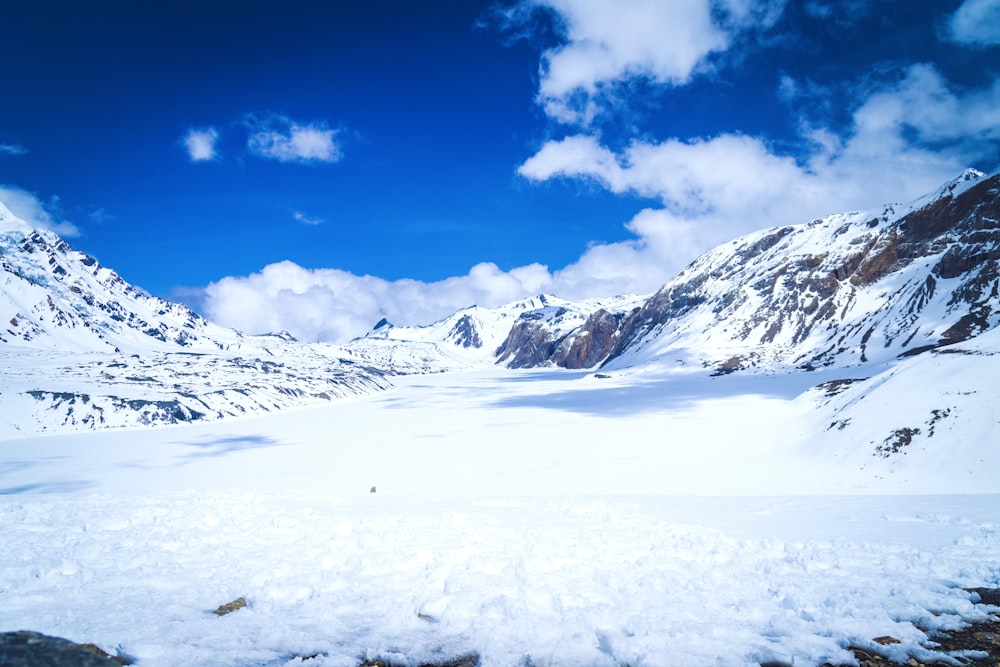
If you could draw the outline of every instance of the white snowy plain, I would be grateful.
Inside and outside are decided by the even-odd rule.
[[[482,667],[731,665],[853,663],[848,645],[868,647],[901,659],[930,653],[926,631],[957,628],[1000,610],[982,605],[964,587],[1000,587],[1000,497],[993,474],[970,474],[966,464],[929,470],[847,456],[839,463],[803,448],[795,433],[817,426],[805,389],[828,378],[813,374],[755,377],[638,373],[601,379],[587,373],[480,371],[397,378],[392,390],[318,406],[208,424],[9,439],[0,447],[0,630],[33,629],[129,655],[141,666],[260,665],[352,666],[374,657],[412,666],[477,652]],[[242,595],[248,607],[218,618],[210,610]],[[885,634],[901,641],[888,647],[872,642]],[[996,468],[996,455],[987,455],[986,472]]]

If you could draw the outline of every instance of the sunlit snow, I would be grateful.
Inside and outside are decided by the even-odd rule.
[[[800,666],[851,660],[847,645],[873,647],[897,657],[928,654],[926,632],[984,619],[988,610],[962,588],[1000,585],[1000,495],[933,495],[996,490],[997,456],[981,442],[982,468],[972,471],[913,449],[910,466],[872,455],[869,444],[857,441],[842,460],[809,449],[804,435],[850,398],[845,391],[824,405],[808,387],[829,378],[817,373],[713,377],[703,372],[662,368],[603,377],[581,372],[480,370],[394,379],[395,389],[312,407],[208,424],[11,439],[2,443],[0,519],[0,628],[34,630],[96,644],[147,665],[357,665],[367,657],[415,665],[476,652],[483,665],[753,665],[772,660]],[[934,358],[926,355],[891,369],[880,385],[934,373]],[[220,618],[209,611],[240,596],[249,607]],[[883,648],[872,641],[887,634],[902,643]]]

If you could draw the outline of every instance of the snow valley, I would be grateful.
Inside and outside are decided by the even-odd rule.
[[[991,608],[966,589],[999,586],[999,418],[994,407],[1000,356],[1000,178],[969,170],[922,199],[758,232],[726,243],[701,257],[652,295],[625,295],[574,303],[544,294],[492,310],[472,306],[436,323],[417,327],[378,322],[367,336],[342,344],[299,343],[286,334],[250,336],[211,324],[186,307],[153,298],[54,235],[31,227],[0,207],[0,523],[6,538],[0,561],[0,629],[31,629],[98,644],[144,665],[355,665],[377,659],[400,665],[431,663],[474,654],[481,665],[729,665],[849,663],[849,646],[869,647],[899,661],[934,657],[933,632],[985,619]],[[221,619],[204,612],[240,595],[249,606]]]

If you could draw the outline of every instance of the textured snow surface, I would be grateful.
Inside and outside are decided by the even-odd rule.
[[[885,458],[875,450],[882,427],[921,419],[929,405],[922,382],[945,382],[937,396],[988,407],[996,359],[988,335],[964,353],[925,354],[893,367],[856,369],[872,376],[832,396],[810,387],[833,373],[709,376],[704,369],[616,374],[495,370],[402,377],[393,389],[312,407],[214,423],[9,439],[0,450],[0,630],[32,629],[132,655],[140,666],[354,665],[378,657],[409,665],[477,652],[484,667],[543,665],[751,666],[773,659],[798,666],[850,660],[848,644],[880,649],[897,657],[927,655],[925,631],[958,627],[988,614],[963,588],[1000,586],[1000,465],[987,416],[938,421],[935,434]],[[807,436],[837,416],[851,425],[816,442]],[[222,618],[209,611],[242,595],[250,606]],[[878,648],[873,638],[897,637],[899,645]],[[969,491],[995,495],[924,495]]]
[[[421,498],[375,495],[336,497],[235,493],[183,493],[151,496],[9,497],[0,501],[0,599],[0,630],[28,628],[98,645],[133,657],[139,665],[357,665],[362,658],[383,657],[410,665],[478,651],[483,667],[526,665],[754,665],[771,659],[804,666],[849,659],[848,644],[926,656],[924,629],[945,629],[984,619],[993,608],[975,604],[963,588],[999,584],[1000,514],[997,496],[746,498]],[[250,606],[221,618],[209,611],[242,595]],[[887,634],[900,640],[900,645],[879,648],[872,640]]]

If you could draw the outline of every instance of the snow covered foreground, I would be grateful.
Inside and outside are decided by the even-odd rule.
[[[991,442],[982,443],[979,467],[934,454],[934,440],[887,460],[864,452],[804,447],[820,420],[828,419],[807,387],[831,378],[817,373],[763,376],[639,373],[602,378],[583,373],[481,371],[397,378],[395,389],[315,407],[209,424],[12,439],[0,446],[0,630],[29,629],[129,654],[141,666],[355,665],[367,657],[414,665],[476,652],[483,666],[752,665],[774,660],[798,666],[851,661],[848,644],[874,648],[873,638],[890,635],[902,643],[878,648],[897,657],[926,655],[926,632],[984,619],[990,608],[975,604],[963,587],[1000,587],[1000,495],[925,495],[997,490]],[[220,618],[209,611],[242,595],[250,606]],[[897,365],[881,384],[906,381],[907,367]],[[945,433],[956,443],[963,438],[962,421]],[[935,359],[911,360],[917,370],[930,371]],[[947,355],[982,364],[984,357]]]
[[[16,498],[0,504],[4,543],[0,565],[0,628],[31,628],[131,655],[139,665],[357,665],[363,656],[413,664],[478,652],[483,666],[546,665],[753,665],[773,659],[798,666],[851,660],[847,644],[926,656],[924,628],[951,628],[984,618],[990,608],[974,604],[961,588],[999,583],[1000,522],[996,496],[747,498],[632,498],[408,499],[398,496],[310,497],[233,492],[172,494],[150,497]],[[220,618],[208,612],[241,595],[250,606]],[[888,634],[903,642],[880,648],[871,640]]]

